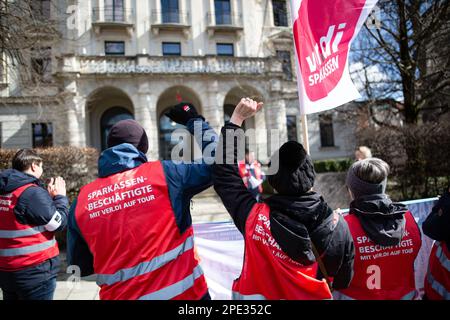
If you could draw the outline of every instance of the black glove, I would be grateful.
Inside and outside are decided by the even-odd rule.
[[[189,103],[184,103],[182,102],[174,106],[167,112],[164,114],[168,117],[173,121],[180,124],[185,125],[186,125],[189,120],[195,118],[200,118],[204,120],[202,116],[197,113],[197,111],[193,105]]]

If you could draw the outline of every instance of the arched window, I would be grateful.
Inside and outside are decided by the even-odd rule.
[[[179,124],[178,124],[170,119],[166,116],[165,116],[163,112],[159,120],[159,145],[160,159],[165,160],[171,160],[171,155],[172,149],[180,142],[177,140],[172,140],[172,134],[174,130],[185,127]]]
[[[134,116],[126,109],[122,107],[112,107],[104,112],[101,118],[101,137],[102,141],[101,142],[102,150],[105,150],[107,147],[107,137],[109,133],[112,126],[121,120],[134,119]]]

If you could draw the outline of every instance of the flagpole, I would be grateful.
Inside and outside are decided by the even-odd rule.
[[[309,139],[308,131],[307,118],[306,114],[302,114],[301,116],[302,130],[302,139],[303,145],[307,153],[310,154]]]

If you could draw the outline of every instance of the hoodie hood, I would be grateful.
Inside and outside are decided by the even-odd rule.
[[[271,233],[284,252],[292,259],[304,265],[310,265],[316,261],[312,248],[312,242],[318,248],[324,249],[328,246],[331,234],[333,230],[333,215],[331,210],[320,195],[314,192],[310,192],[299,196],[288,196],[276,195],[269,198],[266,201],[270,208]]]
[[[106,177],[116,173],[135,168],[144,163],[148,162],[146,155],[140,151],[134,146],[128,143],[123,143],[107,149],[102,152],[100,156],[98,161],[98,165],[99,177]]]
[[[10,193],[22,186],[27,184],[32,183],[39,185],[41,185],[40,180],[35,177],[31,175],[22,172],[14,169],[8,169],[0,172],[0,194],[5,194]]]
[[[408,211],[407,206],[400,203],[393,203],[387,195],[383,194],[364,196],[353,201],[350,205],[350,212],[358,217],[362,227],[371,240],[382,246],[389,246],[398,245],[402,238],[405,229],[406,221],[404,214]]]

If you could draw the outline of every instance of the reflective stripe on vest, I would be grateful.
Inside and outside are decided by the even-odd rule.
[[[141,297],[137,300],[168,300],[173,298],[183,293],[187,290],[193,287],[196,279],[203,275],[203,271],[198,264],[194,269],[192,274],[191,274],[182,280],[164,288]]]
[[[446,245],[441,243],[440,243],[438,247],[436,252],[436,256],[438,259],[440,263],[446,270],[450,272],[450,261],[447,257],[442,249],[442,245]]]
[[[56,244],[56,240],[52,238],[52,240],[37,244],[23,247],[7,249],[0,249],[0,256],[3,257],[7,257],[24,255],[41,251],[43,251],[52,247]]]
[[[267,300],[264,296],[260,294],[244,295],[238,292],[234,291],[232,293],[232,299],[235,300]]]
[[[428,283],[429,283],[433,290],[435,290],[442,298],[446,300],[450,300],[450,294],[442,284],[435,280],[435,278],[430,274],[432,273],[428,273],[427,278]]]
[[[38,226],[40,227],[35,227],[26,229],[18,230],[0,230],[0,238],[5,239],[10,239],[35,235],[41,233],[45,231],[45,228],[42,226]]]
[[[156,257],[149,261],[143,262],[133,267],[129,268],[122,269],[113,274],[109,275],[105,274],[97,274],[97,285],[111,285],[120,282],[125,281],[130,279],[153,271],[176,259],[179,256],[185,252],[193,248],[194,244],[192,235],[186,239],[184,243],[183,243],[171,250],[161,255]]]
[[[339,300],[356,300],[344,294],[339,291],[334,291],[333,294],[334,299]],[[412,291],[400,298],[400,300],[413,300],[416,295],[416,291]]]
[[[416,291],[411,291],[411,292],[402,297],[401,300],[412,300],[414,299],[416,295]]]

